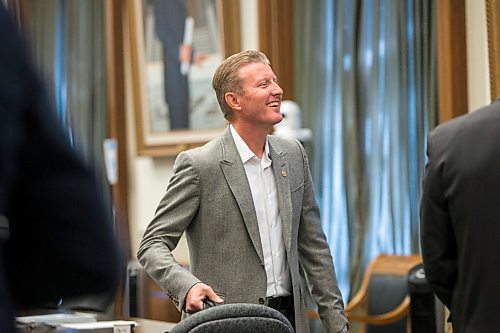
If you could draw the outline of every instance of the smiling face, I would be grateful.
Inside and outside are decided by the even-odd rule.
[[[231,97],[235,103],[234,111],[235,117],[234,122],[243,123],[252,127],[269,129],[283,119],[280,109],[283,91],[278,84],[276,76],[269,65],[259,62],[255,62],[241,67],[238,73],[240,80],[240,87],[239,92],[233,93]]]

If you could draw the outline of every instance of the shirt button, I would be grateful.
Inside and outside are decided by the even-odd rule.
[[[265,299],[263,298],[259,298],[259,304],[263,305],[264,303],[265,305]]]

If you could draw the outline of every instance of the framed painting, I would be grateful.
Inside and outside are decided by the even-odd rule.
[[[134,110],[136,118],[137,150],[138,155],[159,156],[173,156],[186,149],[204,144],[222,131],[226,124],[211,85],[211,79],[216,68],[226,57],[240,50],[239,0],[129,0],[130,37],[132,72],[132,80],[134,96]]]

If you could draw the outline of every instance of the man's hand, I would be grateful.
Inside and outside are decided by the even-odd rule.
[[[203,310],[204,306],[202,301],[207,298],[218,304],[223,303],[223,300],[215,293],[211,287],[202,283],[196,283],[188,292],[186,298],[185,305],[185,309],[186,313],[193,313]]]
[[[179,54],[179,58],[180,62],[187,63],[189,64],[191,62],[192,50],[191,46],[188,44],[182,43],[180,46]]]

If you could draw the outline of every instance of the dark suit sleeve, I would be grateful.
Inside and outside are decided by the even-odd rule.
[[[117,285],[120,271],[118,246],[115,241],[110,210],[101,202],[95,179],[70,146],[67,138],[58,122],[39,80],[28,60],[22,43],[4,8],[0,8],[0,42],[10,46],[0,52],[0,87],[5,88],[0,91],[0,110],[3,125],[9,131],[0,133],[2,145],[9,149],[2,154],[3,170],[0,189],[1,212],[9,221],[9,236],[3,252],[4,269],[9,291],[14,303],[21,307],[30,306],[59,299],[95,293],[114,291]]]
[[[428,160],[426,166],[423,184],[423,191],[420,210],[421,228],[421,245],[426,277],[437,295],[445,305],[450,306],[457,277],[457,248],[455,240],[454,233],[445,195],[445,179],[444,175],[446,170],[445,153],[440,147],[446,147],[444,138],[440,135],[432,132],[428,140],[428,146],[427,150]]]

